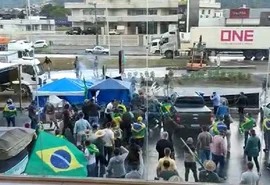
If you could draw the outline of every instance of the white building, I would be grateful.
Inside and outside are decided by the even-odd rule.
[[[93,25],[95,21],[95,11],[93,3],[96,3],[97,12],[97,16],[98,26],[101,27],[101,32],[106,34],[107,30],[107,20],[109,24],[109,30],[113,29],[117,29],[118,26],[124,27],[124,34],[142,34],[146,33],[146,21],[149,20],[149,34],[159,34],[168,31],[169,25],[176,24],[178,23],[178,17],[177,13],[178,5],[178,0],[148,0],[149,16],[146,15],[146,0],[85,0],[85,3],[65,3],[65,8],[70,9],[71,11],[71,16],[68,17],[68,20],[72,22],[72,27],[80,27],[83,29]],[[211,16],[214,16],[214,10],[220,8],[220,3],[215,3],[215,0],[210,0],[214,2],[213,5],[205,0],[200,0],[200,9],[203,8],[203,10],[200,10],[201,13],[206,13],[210,10]],[[190,16],[191,18],[194,17],[194,8],[196,13],[196,7],[189,7],[192,12]],[[195,6],[196,1],[198,5],[198,1],[191,0],[190,5]],[[198,22],[199,17],[195,14],[197,21]],[[193,26],[194,21],[191,21]],[[199,10],[197,10],[198,14],[199,14]]]
[[[221,10],[221,4],[220,2],[216,2],[216,0],[200,0],[199,21],[199,25],[200,27],[213,26],[224,26],[225,24],[225,19],[223,15],[223,10]]]
[[[31,23],[32,25],[32,31],[55,31],[55,21],[53,20],[45,19],[45,20],[38,18],[40,17],[34,17],[34,16],[28,19],[18,19],[4,20],[0,20],[0,31],[1,33],[20,32],[24,32],[31,31]]]

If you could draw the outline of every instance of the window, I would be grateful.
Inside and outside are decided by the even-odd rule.
[[[205,14],[205,10],[202,10],[202,14]]]
[[[3,25],[0,25],[0,29],[3,29]]]
[[[211,14],[211,10],[208,10],[208,14]]]
[[[128,11],[128,15],[134,16],[139,15],[146,15],[147,13],[145,12],[148,12],[144,9],[129,9]],[[157,15],[157,9],[149,9],[148,11],[149,15]]]
[[[152,45],[153,46],[157,46],[157,42],[153,42]]]
[[[22,68],[22,72],[33,76],[35,75],[34,71],[33,66],[29,65],[23,65]]]
[[[157,9],[149,9],[149,15],[157,15]]]
[[[41,44],[45,42],[43,41],[39,41],[35,42],[35,44]]]

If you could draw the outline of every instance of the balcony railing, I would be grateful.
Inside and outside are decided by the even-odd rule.
[[[139,15],[135,16],[110,16],[107,18],[109,22],[145,22],[148,18],[148,21],[159,22],[166,22],[168,21],[173,22],[177,22],[178,20],[178,15],[167,15],[163,16],[155,15],[148,15],[150,16],[144,15]],[[95,22],[95,17],[91,15],[87,16],[68,16],[68,20],[72,22]],[[98,23],[99,22],[103,22],[107,21],[106,18],[106,16],[97,16]]]

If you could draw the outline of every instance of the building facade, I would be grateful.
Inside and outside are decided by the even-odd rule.
[[[32,26],[32,31],[55,31],[55,21],[53,20],[49,20],[47,19],[45,20],[37,18],[31,18],[29,19],[18,19],[4,20],[0,20],[0,31],[1,33],[18,32],[24,32],[31,31],[31,24]]]
[[[255,9],[251,8],[251,9],[244,7],[245,8],[233,9],[225,9],[224,12],[225,21],[225,25],[229,27],[232,26],[241,26],[245,27],[254,26],[270,26],[270,8],[257,8]]]
[[[117,29],[117,30],[122,29],[124,34],[145,34],[147,30],[146,25],[146,21],[149,21],[148,34],[160,34],[168,31],[169,27],[172,25],[177,25],[179,17],[178,16],[178,6],[179,0],[148,0],[148,15],[147,17],[146,5],[146,0],[86,0],[82,3],[65,3],[65,8],[70,9],[72,14],[67,18],[72,24],[73,27],[80,27],[84,29],[88,27],[94,26],[95,20],[95,5],[96,9],[98,26],[101,30],[102,33],[107,34],[107,30],[108,30]],[[199,16],[199,3],[206,0],[190,0],[189,6],[190,14],[189,21],[191,26],[198,26]],[[206,10],[210,9],[212,15],[212,9],[216,9],[216,5],[212,5]],[[206,8],[208,3],[202,3],[203,7]],[[97,4],[92,4],[95,2]],[[109,24],[109,29],[107,27]]]

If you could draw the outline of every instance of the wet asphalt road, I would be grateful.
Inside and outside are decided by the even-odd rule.
[[[227,171],[226,169],[227,178],[226,182],[232,184],[237,184],[240,180],[241,175],[245,170],[245,162],[243,152],[243,136],[239,135],[238,130],[238,125],[237,118],[235,118],[235,122],[231,126],[231,134],[232,132],[231,141],[232,147],[230,156],[227,156],[226,165]],[[159,138],[159,134],[156,130],[151,138],[149,138],[149,146],[148,153],[149,157],[147,158],[149,159],[148,163],[145,156],[145,170],[147,168],[148,180],[153,180],[156,175],[155,169],[157,165],[158,155],[155,149],[155,145]],[[174,145],[176,152],[176,160],[177,168],[181,177],[184,178],[184,170],[183,153],[182,149],[183,145],[180,139],[181,136],[184,140],[189,137],[193,137],[195,141],[198,133],[192,132],[180,133],[180,132],[174,135]],[[260,179],[261,184],[269,184],[270,180],[270,172],[266,168],[266,164],[268,160],[268,156],[263,152],[260,152],[259,162],[261,166],[261,181]],[[17,117],[17,126],[22,126],[29,121],[26,111],[22,114]],[[259,137],[262,139],[262,143],[264,143],[261,134],[259,126],[256,129]],[[4,126],[6,121],[2,118],[0,118],[0,126]],[[190,173],[190,181],[192,182],[194,181],[192,173]]]

